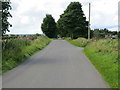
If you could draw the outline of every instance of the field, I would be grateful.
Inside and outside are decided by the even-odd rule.
[[[67,41],[68,41],[72,44],[79,47],[84,47],[84,50],[83,51],[87,56],[90,60],[91,62],[96,68],[102,76],[107,83],[108,83],[111,88],[118,88],[118,40],[103,40],[105,39],[95,41],[93,40],[88,41],[88,40],[81,38],[77,38],[79,39],[73,40],[67,39]]]
[[[41,50],[45,47],[50,43],[51,39],[47,38],[49,37],[43,36],[39,36],[38,38],[33,40],[19,39],[10,39],[6,41],[3,41],[3,45],[2,47],[3,49],[2,58],[3,56],[2,61],[2,69],[1,73],[7,72],[7,71],[12,69],[13,68],[17,66],[29,57],[35,53]]]

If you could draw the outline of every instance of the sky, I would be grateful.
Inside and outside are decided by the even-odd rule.
[[[13,26],[8,29],[11,31],[6,34],[35,34],[37,33],[42,34],[41,25],[42,22],[46,15],[47,14],[51,14],[54,18],[56,22],[59,18],[60,15],[63,14],[64,11],[70,3],[71,2],[76,2],[76,1],[81,3],[82,4],[82,8],[85,15],[88,21],[89,13],[89,3],[91,3],[91,29],[95,29],[98,28],[100,29],[107,28],[112,31],[117,31],[118,29],[118,1],[120,0],[11,0],[12,11],[11,9],[10,12],[12,14],[12,18],[9,18],[9,21],[12,25]]]

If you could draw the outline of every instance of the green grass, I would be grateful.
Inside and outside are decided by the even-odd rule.
[[[2,58],[3,56],[2,61],[2,73],[7,72],[7,71],[12,69],[13,68],[17,66],[27,59],[29,57],[35,53],[41,50],[49,44],[51,40],[48,38],[44,36],[41,36],[36,39],[34,40],[29,40],[13,39],[9,40],[5,42],[3,42],[3,51]]]
[[[90,41],[84,38],[80,38],[72,40],[69,38],[64,39],[66,40],[72,44],[78,47],[85,47],[89,42]]]
[[[88,41],[87,46],[86,44],[84,45],[80,45],[83,43],[79,43],[82,41],[79,39],[79,42],[77,38],[77,40],[67,40],[71,43],[76,46],[83,47],[84,47],[84,51],[83,51],[89,59],[91,62],[96,68],[102,76],[107,83],[108,83],[111,88],[118,88],[118,40],[104,40],[92,41]],[[86,40],[85,41],[86,43]]]

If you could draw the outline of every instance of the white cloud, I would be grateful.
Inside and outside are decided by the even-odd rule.
[[[11,33],[16,33],[23,34],[30,33],[28,34],[35,33],[42,33],[41,28],[40,29],[42,21],[46,14],[52,14],[52,15],[55,19],[56,22],[59,18],[59,15],[61,15],[67,7],[71,1],[78,1],[82,3],[84,13],[88,21],[89,12],[88,3],[91,2],[91,28],[108,28],[112,26],[117,26],[118,24],[118,0],[11,0],[12,4],[12,8],[11,13],[13,17],[14,18],[9,19],[9,20],[13,26],[14,27],[10,28]],[[117,27],[114,28],[110,28],[110,30],[114,30],[117,28]]]
[[[116,0],[108,0],[110,1],[106,0],[101,0],[97,1],[97,0],[92,3],[93,4],[92,7],[92,13],[91,20],[91,24],[93,28],[96,27],[98,28],[103,27],[108,28],[106,27],[114,26],[118,24],[117,18],[118,14],[117,15],[118,9],[118,0],[114,1]]]
[[[21,20],[20,20],[22,24],[29,24],[30,22],[30,18],[27,16],[21,17]]]

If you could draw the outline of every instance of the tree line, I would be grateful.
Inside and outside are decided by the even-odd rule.
[[[41,26],[43,33],[50,38],[67,37],[71,37],[73,39],[77,39],[75,38],[82,37],[87,38],[88,36],[88,21],[86,21],[86,18],[82,9],[82,7],[81,3],[77,2],[71,2],[67,7],[67,8],[64,12],[64,13],[60,15],[60,17],[56,23],[54,19],[52,16],[53,15],[47,14],[46,16],[43,20],[43,22]],[[116,31],[109,31],[109,30],[105,28],[103,29],[98,29],[90,30],[90,38],[105,38],[105,35],[118,35],[120,34]]]
[[[106,28],[102,29],[97,29],[91,30],[91,38],[95,38],[99,39],[104,38],[112,38],[112,36],[116,36],[117,35],[116,39],[117,38],[118,38],[119,35],[120,37],[120,32],[114,31],[110,31]]]
[[[68,6],[67,8],[61,16],[60,14],[60,17],[58,21],[57,20],[57,24],[55,21],[53,17],[51,16],[53,15],[47,14],[46,16],[43,20],[43,23],[41,25],[42,30],[44,34],[50,38],[65,37],[71,37],[73,39],[80,37],[88,38],[87,37],[88,25],[88,21],[86,21],[86,18],[82,9],[82,7],[81,3],[77,2],[71,2]]]

